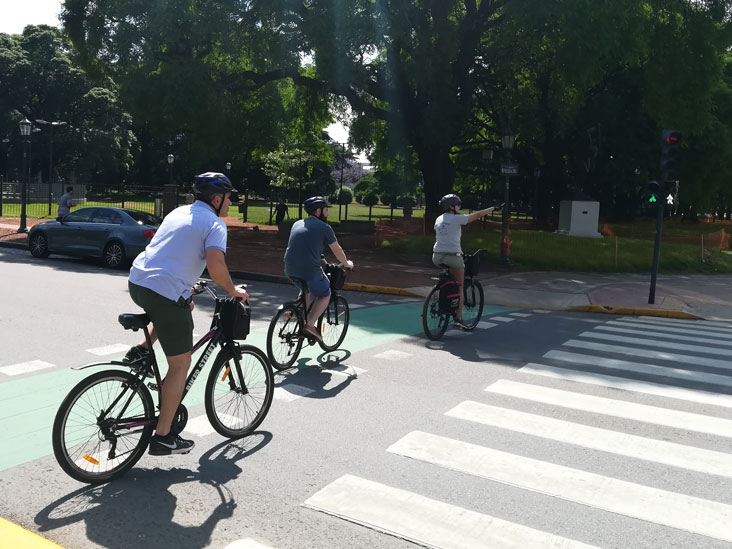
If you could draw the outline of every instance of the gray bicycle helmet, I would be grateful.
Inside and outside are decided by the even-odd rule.
[[[322,209],[330,206],[326,198],[322,196],[314,196],[307,199],[303,202],[304,207],[307,213],[311,215],[315,213],[318,208]]]
[[[461,200],[459,196],[455,194],[447,194],[440,199],[439,204],[442,207],[443,211],[449,211],[452,207],[461,205]]]

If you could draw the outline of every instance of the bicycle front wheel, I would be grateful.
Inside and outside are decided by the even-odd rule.
[[[63,470],[71,477],[82,482],[96,484],[107,482],[129,470],[142,456],[147,446],[156,422],[155,407],[149,390],[141,383],[133,393],[131,387],[137,380],[131,373],[118,370],[107,370],[95,373],[78,383],[63,401],[56,415],[52,432],[52,440],[55,457]]]
[[[323,350],[328,352],[336,350],[340,346],[344,339],[349,326],[350,312],[348,304],[345,298],[339,295],[338,297],[330,301],[326,310],[319,320],[319,326],[322,342],[318,342]]]
[[[449,315],[441,314],[439,308],[439,288],[435,286],[425,300],[422,315],[422,322],[425,335],[431,340],[438,340],[445,332],[449,322]]]
[[[477,325],[481,318],[484,304],[484,296],[481,284],[476,280],[466,279],[464,285],[464,293],[462,317],[463,323],[467,329],[472,330]]]
[[[270,324],[267,337],[267,354],[272,366],[278,370],[283,370],[291,367],[299,355],[303,342],[301,334],[303,326],[297,308],[293,305],[286,305],[281,309],[277,311]]]
[[[241,375],[240,379],[230,348],[224,348],[217,355],[206,385],[205,402],[206,413],[211,424],[218,433],[228,438],[239,438],[251,434],[263,421],[271,405],[274,388],[274,377],[264,354],[257,348],[246,345],[238,346]]]

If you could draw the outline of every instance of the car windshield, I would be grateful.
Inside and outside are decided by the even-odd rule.
[[[135,210],[123,210],[139,224],[148,226],[157,227],[161,224],[161,219],[156,216],[143,212]]]

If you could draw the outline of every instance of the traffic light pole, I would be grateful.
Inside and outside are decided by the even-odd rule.
[[[648,303],[653,305],[655,302],[656,281],[658,269],[658,263],[659,259],[662,230],[662,226],[664,214],[665,205],[663,200],[659,200],[657,204],[657,215],[656,232],[653,256],[650,287]]]

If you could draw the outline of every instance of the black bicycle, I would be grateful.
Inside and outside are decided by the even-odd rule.
[[[311,346],[317,341],[303,332],[308,312],[313,304],[306,308],[305,294],[301,291],[296,300],[287,302],[280,306],[271,321],[267,336],[267,353],[272,366],[278,370],[290,368],[301,351],[305,339]],[[347,277],[347,270],[339,264],[326,264],[324,271],[330,282],[331,291],[330,300],[326,309],[319,319],[318,327],[322,340],[319,344],[322,349],[327,352],[336,350],[344,340],[349,326],[350,312],[347,300],[339,293]]]
[[[155,355],[152,351],[148,357],[131,364],[115,361],[85,365],[76,369],[104,366],[131,368],[133,372],[109,369],[94,373],[77,384],[62,402],[53,423],[52,439],[55,457],[63,470],[74,479],[93,484],[107,482],[129,470],[143,455],[157,422],[157,412],[160,408],[162,379]],[[208,286],[207,281],[199,281],[194,288],[194,296],[207,290],[215,300],[215,309],[210,329],[193,347],[193,352],[206,346],[188,376],[183,395],[183,400],[218,345],[220,349],[215,356],[205,389],[205,410],[212,427],[224,437],[235,439],[249,435],[261,424],[271,405],[274,387],[273,375],[266,356],[257,347],[241,344],[237,340],[245,339],[249,332],[250,311],[248,304],[228,298],[220,298]],[[153,349],[147,327],[151,319],[145,314],[121,314],[118,319],[123,328],[135,331],[143,329],[148,348]],[[182,403],[177,410],[171,429],[179,434],[185,427],[188,419],[187,408]],[[157,408],[153,401],[150,390],[158,392]],[[154,376],[155,381],[145,384],[148,376]]]
[[[457,283],[452,275],[448,266],[443,264],[444,269],[439,277],[433,277],[437,282],[428,295],[424,303],[422,315],[422,323],[425,334],[431,340],[437,340],[445,333],[451,320],[456,318],[459,299]],[[477,279],[480,263],[480,253],[486,250],[479,249],[472,254],[463,254],[465,265],[465,273],[463,287],[463,299],[462,322],[466,330],[470,331],[475,328],[480,320],[484,304],[484,295],[482,286]]]

